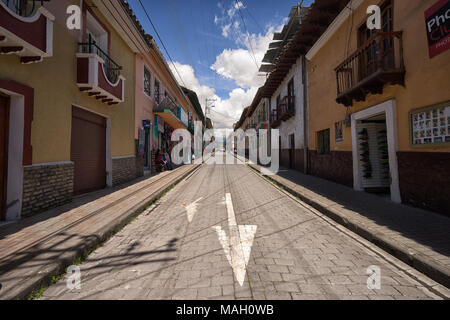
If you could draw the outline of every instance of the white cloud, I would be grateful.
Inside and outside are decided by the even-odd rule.
[[[228,24],[222,27],[222,35],[226,38],[230,37],[229,36],[230,31],[231,27],[231,24]]]
[[[184,82],[187,87],[196,92],[204,109],[205,99],[216,99],[215,106],[212,110],[210,116],[214,123],[214,128],[231,128],[234,123],[239,120],[243,109],[251,103],[259,87],[263,85],[265,81],[264,75],[260,76],[258,70],[263,58],[269,47],[269,43],[273,41],[273,33],[281,31],[285,21],[284,19],[280,26],[267,26],[264,34],[247,34],[238,20],[239,9],[245,8],[243,3],[239,1],[238,3],[233,3],[227,11],[219,2],[218,6],[221,10],[221,16],[214,15],[214,22],[217,27],[221,29],[223,37],[230,39],[233,35],[237,37],[233,41],[240,47],[236,49],[225,49],[216,58],[216,60],[210,68],[224,78],[234,81],[237,87],[230,92],[227,98],[221,99],[216,93],[215,89],[201,84],[196,75],[192,66],[175,63],[176,67],[182,78],[181,84]],[[178,78],[177,72],[172,70],[175,76]]]
[[[270,27],[265,35],[257,34],[252,34],[248,36],[241,33],[241,35],[236,41],[245,48],[233,49],[226,49],[217,57],[215,62],[210,68],[220,75],[228,79],[234,80],[239,87],[247,88],[248,89],[256,86],[258,87],[264,84],[265,79],[264,76],[259,75],[259,68],[263,58],[268,49],[269,45],[273,38],[273,34],[275,31],[275,27]],[[277,31],[281,30],[282,26],[277,28]]]
[[[251,102],[257,90],[257,86],[249,89],[237,88],[231,91],[227,99],[222,99],[215,94],[215,89],[204,85],[201,85],[192,66],[188,65],[185,65],[175,62],[176,69],[179,71],[177,73],[172,64],[171,67],[172,71],[180,84],[184,84],[190,89],[196,92],[204,111],[205,99],[216,99],[216,103],[210,103],[216,107],[210,109],[212,110],[210,116],[214,123],[214,128],[232,128],[233,124],[238,120],[244,107],[248,106]],[[178,74],[179,73],[182,79],[182,82]]]

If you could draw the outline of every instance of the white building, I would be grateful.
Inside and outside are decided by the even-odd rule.
[[[309,8],[304,8],[299,5],[292,8],[289,17],[289,21],[280,33],[275,33],[273,38],[274,42],[270,44],[269,48],[263,60],[263,64],[260,70],[262,72],[266,72],[270,74],[262,90],[261,96],[270,98],[270,129],[280,129],[280,136],[279,140],[280,150],[280,165],[289,168],[304,171],[306,154],[305,147],[305,136],[306,113],[304,109],[305,101],[305,92],[303,83],[307,83],[306,69],[304,72],[304,60],[303,56],[299,54],[290,57],[281,61],[280,57],[285,54],[287,47],[293,47],[292,40]]]

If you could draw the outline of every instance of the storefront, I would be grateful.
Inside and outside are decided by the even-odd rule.
[[[392,201],[401,203],[398,173],[397,150],[397,125],[395,121],[396,115],[396,107],[395,100],[390,100],[386,102],[375,106],[373,106],[352,115],[352,142],[354,189],[374,193],[381,193],[389,194]]]

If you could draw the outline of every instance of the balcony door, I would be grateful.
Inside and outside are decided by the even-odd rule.
[[[291,79],[288,84],[288,89],[287,106],[288,110],[291,111],[294,109],[294,98],[295,94],[294,79]]]
[[[86,38],[89,43],[89,39],[96,43],[97,47],[102,50],[104,54],[109,55],[109,35],[108,31],[98,19],[92,14],[88,11],[86,15]],[[101,56],[103,54],[98,54]]]
[[[364,55],[360,56],[360,66],[359,70],[360,72],[359,76],[361,80],[377,71],[380,65],[394,67],[394,58],[393,41],[392,37],[378,38],[375,37],[380,31],[376,29],[370,30],[368,29],[365,21],[359,30],[358,43],[358,47],[363,48],[361,47],[367,48]],[[393,0],[387,0],[380,7],[381,11],[381,33],[388,33],[393,32]]]

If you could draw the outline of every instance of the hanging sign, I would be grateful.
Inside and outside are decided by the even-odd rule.
[[[427,33],[430,59],[444,52],[450,48],[450,0],[440,0],[425,12],[426,29]]]

